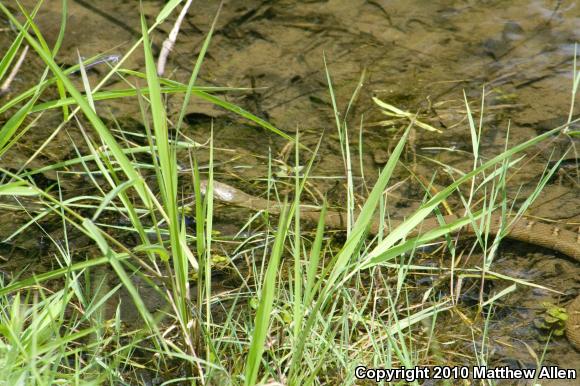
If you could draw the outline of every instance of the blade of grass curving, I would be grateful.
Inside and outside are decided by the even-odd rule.
[[[38,93],[7,120],[5,124],[0,128],[0,157],[14,144],[13,140],[16,133],[30,112],[36,101],[40,95],[40,93]],[[23,135],[31,126],[27,126],[24,130],[21,131],[20,135]]]
[[[16,106],[28,98],[32,97],[39,90],[44,89],[56,82],[58,78],[54,77],[46,79],[49,72],[50,72],[47,68],[41,78],[36,82],[34,86],[16,96],[12,97],[1,106],[0,107],[0,113],[3,113]],[[57,100],[50,101],[42,103],[34,107],[30,112],[40,112],[50,108],[62,108],[60,107],[76,104],[73,98],[63,96]],[[77,70],[79,66],[77,65],[69,68],[63,71],[64,74],[69,74]],[[83,62],[86,63],[93,59],[88,59]]]
[[[293,313],[294,329],[293,334],[295,337],[299,336],[302,323],[302,319],[304,311],[302,293],[304,283],[303,281],[301,241],[302,233],[300,229],[300,210],[294,210],[294,235],[292,249],[292,253],[294,262],[293,271],[294,280],[293,297]],[[299,133],[297,128],[295,138],[296,138],[294,160],[294,189],[296,193],[293,200],[293,204],[295,208],[300,208],[300,192],[299,153]]]
[[[323,60],[328,87],[333,109],[339,140],[345,171],[345,176],[347,179],[347,203],[346,208],[347,212],[346,221],[347,236],[349,235],[353,224],[354,212],[354,193],[353,191],[351,162],[347,128],[346,121],[346,115],[341,123],[340,112],[338,109],[329,70],[327,64],[325,55],[323,53]],[[348,103],[347,112],[350,107],[355,97],[358,90],[358,86]]]
[[[9,138],[7,143],[3,143],[0,147],[0,157],[9,149],[17,143],[31,128],[36,127],[37,122],[41,120],[43,114],[38,114],[31,119],[20,131],[17,131],[17,128],[12,127],[11,129],[7,129],[12,131],[12,134],[6,132],[6,136]],[[23,172],[19,169],[18,173],[19,175]],[[2,135],[3,139],[5,137]],[[12,136],[10,139],[10,134]],[[4,142],[4,139],[1,140]]]
[[[345,146],[344,151],[346,158],[345,165],[347,181],[347,195],[348,199],[347,208],[347,236],[350,231],[353,222],[355,201],[354,196],[354,186],[352,172],[352,164],[349,139],[348,134],[347,118],[352,107],[357,99],[364,84],[364,80],[367,69],[363,69],[358,83],[349,100],[343,119],[344,143]],[[329,74],[326,75],[329,79]],[[361,118],[361,125],[362,123],[362,116]]]
[[[66,28],[66,24],[68,13],[68,0],[61,0],[61,16],[59,32],[52,51],[52,57],[55,58],[60,48],[65,35]],[[66,92],[62,82],[57,81],[56,83],[58,92],[61,99],[66,97]],[[63,114],[65,121],[68,117],[68,108],[65,106],[63,106]]]
[[[85,93],[89,106],[96,112],[96,110],[93,97],[92,98],[92,93],[85,67],[83,64],[82,59],[78,50],[77,51],[77,55],[79,63],[82,82],[84,87]]]
[[[132,186],[133,181],[125,181],[117,186],[106,194],[103,198],[99,203],[99,205],[96,209],[92,217],[92,221],[96,221],[100,215],[109,205],[113,201],[116,196],[120,195],[121,192],[127,189]]]
[[[365,176],[363,162],[364,159],[363,154],[364,145],[363,136],[363,130],[364,114],[361,114],[361,117],[359,126],[359,130],[358,147],[360,179],[361,179],[365,191],[368,195],[368,188]]]
[[[416,248],[417,246],[424,245],[456,230],[473,223],[477,219],[481,218],[484,212],[480,211],[478,212],[472,213],[470,217],[461,218],[452,222],[448,223],[437,228],[426,232],[420,235],[409,239],[404,242],[391,247],[390,249],[379,255],[371,258],[366,258],[361,262],[357,262],[357,267],[351,267],[353,272],[369,268],[388,261],[404,253],[409,252]],[[348,280],[353,275],[347,275],[341,282]]]
[[[216,88],[200,87],[191,88],[191,94],[195,96],[225,109],[250,121],[290,141],[294,141],[293,137],[285,133],[268,122],[260,118],[240,107],[217,97],[203,90],[213,90]],[[123,90],[119,90],[98,92],[94,92],[93,97],[95,101],[101,100],[114,99],[125,97],[134,96],[137,92],[133,89],[127,89]],[[43,103],[34,107],[30,112],[36,112],[48,109],[58,108],[67,105],[79,104],[74,96],[71,98],[66,98]],[[188,86],[180,86],[178,87],[165,87],[160,89],[164,93],[170,93],[187,92]],[[0,107],[0,113],[17,104],[17,100],[12,100],[7,105]],[[146,87],[139,91],[144,95],[148,95],[149,91]],[[219,88],[218,90],[228,90],[232,88]],[[304,145],[299,145],[304,149]]]
[[[417,312],[403,319],[398,319],[395,324],[392,325],[381,334],[381,337],[376,340],[376,342],[381,342],[394,336],[399,334],[404,335],[402,331],[407,328],[428,318],[432,318],[436,314],[451,309],[456,306],[450,304],[450,300],[446,300],[435,304],[434,305]],[[402,353],[399,355],[403,356]]]
[[[54,58],[57,52],[56,50],[51,50],[48,45],[41,32],[37,26],[33,21],[33,17],[23,7],[20,2],[16,2],[19,8],[21,13],[25,16],[30,25],[30,27],[34,32],[37,39],[44,54],[54,60]],[[57,88],[60,98],[66,97],[65,88],[61,79],[57,79],[56,82]],[[63,111],[64,119],[67,120],[69,115],[68,107],[63,107]],[[62,40],[62,36],[57,36],[57,40],[56,44],[59,46]],[[64,32],[62,24],[59,29],[59,35]],[[39,8],[43,1],[39,1],[35,9]],[[25,29],[25,35],[29,35],[29,34]],[[66,7],[62,10],[66,12]],[[61,41],[58,40],[60,37]],[[63,16],[66,18],[66,15]]]
[[[320,257],[321,257],[322,243],[324,238],[325,226],[325,218],[327,210],[327,204],[325,199],[322,206],[316,232],[315,238],[312,244],[310,252],[310,259],[307,264],[306,283],[304,293],[304,305],[311,304],[314,293],[314,289],[316,276],[316,273],[319,267]]]
[[[344,146],[343,152],[345,161],[344,165],[347,182],[347,226],[347,238],[351,230],[354,220],[354,208],[356,204],[354,194],[354,186],[352,174],[352,165],[348,132],[346,121],[343,126]]]
[[[45,71],[37,85],[31,88],[29,94],[30,100],[15,113],[7,121],[0,130],[0,156],[13,145],[18,138],[25,134],[27,130],[32,126],[28,124],[19,134],[15,136],[18,129],[28,114],[30,113],[45,87],[43,83],[49,71]],[[28,29],[30,23],[27,21],[24,29],[20,31],[19,36],[25,37],[25,33]],[[38,9],[37,7],[33,12],[34,16]],[[3,108],[10,103],[8,103],[1,108]]]
[[[331,101],[333,109],[335,121],[336,126],[340,133],[341,128],[340,113],[337,106],[336,99],[334,94],[334,90],[332,86],[332,81],[330,77],[330,73],[327,65],[325,53],[323,51],[323,62],[325,70],[327,82],[331,99]]]
[[[92,267],[100,266],[107,263],[109,258],[105,257],[102,257],[73,264],[72,265],[36,275],[2,287],[0,287],[0,296],[4,296],[11,293],[21,290],[25,288],[34,286],[49,280],[60,278],[71,272],[81,271],[81,270]],[[124,259],[129,258],[129,255],[123,254],[116,256],[120,259]]]
[[[361,75],[353,92],[350,99],[349,100],[345,113],[344,121],[346,121],[347,116],[348,117],[351,110],[357,100],[361,90],[364,85],[364,82],[366,74],[366,68],[364,68],[361,73]]]
[[[166,3],[162,9],[158,14],[156,18],[156,24],[160,24],[164,22],[167,17],[169,17],[173,11],[183,0],[171,0]]]
[[[214,156],[213,149],[213,123],[212,121],[210,132],[209,161],[210,166],[208,175],[207,190],[205,200],[205,216],[204,220],[205,226],[205,234],[199,236],[201,237],[205,236],[204,249],[204,273],[203,278],[205,306],[205,333],[206,355],[206,360],[211,363],[212,346],[210,337],[212,336],[211,292],[212,270],[211,261],[212,263],[212,252],[211,248],[212,244],[213,222],[213,207],[214,202],[213,198],[214,182],[213,160]]]
[[[57,82],[58,78],[56,77],[46,78],[46,76],[50,71],[46,68],[45,73],[35,85],[27,90],[12,98],[0,107],[0,114],[20,104],[24,100],[30,97],[40,88],[45,88]],[[61,98],[40,104],[33,109],[33,112],[38,112],[50,108],[58,108],[71,105],[76,104],[74,98],[63,96]],[[63,74],[67,75],[79,71],[79,65],[74,65],[63,70]],[[93,57],[87,58],[82,62],[86,65],[98,59],[102,55],[96,55]],[[95,92],[100,86],[94,89],[95,95],[100,95]]]
[[[25,37],[25,32],[30,28],[30,24],[27,20],[23,27],[19,32],[7,51],[3,55],[0,61],[0,79],[1,81],[7,71],[15,57]],[[38,1],[31,13],[32,18],[35,17],[43,2],[44,1]]]
[[[162,101],[160,88],[155,61],[151,49],[144,12],[141,12],[141,22],[144,52],[146,66],[147,82],[150,92],[149,97],[153,122],[153,129],[158,152],[154,156],[158,157],[159,163],[158,183],[162,197],[164,207],[167,213],[170,232],[170,239],[175,277],[174,300],[176,304],[181,321],[189,321],[189,310],[187,303],[189,296],[188,273],[188,261],[182,247],[180,239],[181,234],[179,216],[179,207],[177,201],[177,170],[176,151],[171,145],[169,140],[165,108]]]
[[[575,43],[574,48],[573,71],[573,75],[571,105],[569,110],[568,121],[568,126],[565,130],[570,130],[570,124],[572,120],[574,109],[576,103],[576,99],[577,91],[580,85],[580,70],[577,65],[577,43]]]
[[[30,170],[19,174],[23,178],[45,173],[49,171],[60,170],[75,165],[82,164],[88,162],[94,162],[102,156],[112,156],[111,152],[105,149],[97,154],[79,155],[78,157]],[[156,150],[158,146],[152,145],[154,146],[137,146],[133,148],[126,148],[121,150],[127,155],[130,155],[144,153],[148,153],[152,156],[152,152]],[[178,142],[174,145],[180,149],[190,149],[200,145],[195,143]],[[154,166],[147,164],[136,164],[136,167],[153,169]],[[88,169],[86,174],[92,174]],[[118,168],[113,168],[116,170],[121,170]],[[207,166],[203,166],[204,169]]]
[[[0,82],[2,81],[5,75],[8,71],[17,54],[20,47],[24,38],[24,30],[27,30],[29,28],[29,24],[25,23],[22,30],[18,34],[11,44],[7,51],[2,55],[2,59],[0,61]]]
[[[158,181],[164,203],[169,212],[170,221],[175,224],[175,220],[177,220],[176,206],[172,205],[177,190],[176,171],[176,162],[174,158],[170,147],[165,109],[161,99],[161,95],[160,86],[156,72],[154,60],[150,45],[144,14],[142,11],[141,20],[144,52],[146,64],[147,83],[150,91],[149,96],[153,121],[153,128],[157,149],[156,157],[158,158],[160,169],[159,177]]]
[[[485,87],[482,94],[482,103],[480,115],[481,119],[480,120],[479,132],[476,132],[476,130],[474,122],[473,117],[465,91],[463,91],[464,101],[466,108],[466,113],[468,120],[468,124],[470,131],[470,136],[472,141],[473,163],[473,169],[477,168],[479,161],[479,140],[481,133],[481,120],[483,117],[483,110],[485,94]],[[473,196],[475,183],[475,179],[472,179],[470,193],[468,201],[466,207],[470,207]]]
[[[137,92],[135,88],[130,88],[126,89],[122,89],[99,91],[93,90],[93,100],[98,101],[109,100],[135,96]],[[70,97],[47,101],[39,104],[34,107],[31,112],[38,112],[46,110],[59,108],[65,106],[76,105],[76,100]],[[17,105],[32,94],[36,87],[28,90],[6,102],[0,109],[0,114]],[[177,84],[179,85],[165,85],[161,88],[162,94],[169,94],[182,93],[187,91],[187,85]],[[192,88],[192,94],[197,95],[196,92],[217,92],[235,90],[239,90],[232,88],[208,87],[201,86]],[[143,95],[149,95],[149,88],[143,87],[138,90]],[[53,83],[53,78],[38,84],[45,87]],[[62,73],[67,74],[71,72],[69,68]],[[73,68],[80,70],[79,65],[75,65]],[[89,61],[84,59],[83,63],[87,63]],[[146,76],[139,76],[142,78],[146,78]]]
[[[53,57],[55,57],[60,49],[63,40],[64,40],[67,22],[68,14],[68,0],[61,0],[61,15],[59,31],[57,38],[53,47],[52,52]]]
[[[194,154],[192,158],[192,167],[193,181],[195,205],[196,227],[196,235],[203,235],[205,231],[205,208],[203,195],[201,193],[201,187],[200,172],[197,160],[197,156]],[[196,248],[198,256],[204,256],[205,252],[205,239],[202,237],[196,237]],[[201,301],[202,297],[198,297],[199,301]]]
[[[242,108],[238,106],[218,98],[212,95],[202,91],[192,91],[193,94],[214,104],[224,108],[259,125],[288,140],[294,142],[294,138],[278,129],[268,122],[250,113]],[[301,145],[302,149],[305,147]]]

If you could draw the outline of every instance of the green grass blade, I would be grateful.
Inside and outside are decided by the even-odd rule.
[[[280,218],[276,235],[262,287],[258,309],[256,314],[252,339],[246,362],[244,385],[248,386],[252,386],[256,384],[267,335],[270,327],[271,316],[276,290],[276,279],[286,237],[288,224],[286,204],[284,206]]]

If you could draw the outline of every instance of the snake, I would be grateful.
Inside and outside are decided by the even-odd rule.
[[[575,262],[580,263],[580,234],[554,225],[530,220],[522,216],[510,223],[506,236],[508,238],[550,249],[571,257]],[[279,203],[251,195],[222,182],[213,181],[213,198],[220,202],[257,211],[266,210],[274,214],[279,214],[282,208]],[[574,348],[580,352],[580,294],[567,306],[566,336]],[[326,211],[325,224],[328,228],[338,229],[345,229],[345,214],[337,211]],[[438,218],[428,218],[423,221],[419,230],[415,230],[408,235],[413,238],[421,232],[425,232],[439,228],[442,224]],[[300,206],[300,219],[316,223],[320,218],[320,211],[308,206]],[[494,235],[504,230],[503,225],[505,221],[501,214],[491,214],[489,232]],[[381,219],[375,218],[371,223],[369,232],[376,235],[384,223]],[[462,218],[456,215],[443,216],[444,223],[451,223]],[[202,180],[200,185],[202,194],[207,193],[207,180]],[[389,220],[390,227],[394,228],[402,224],[402,220]],[[466,227],[467,233],[473,233],[472,227]]]

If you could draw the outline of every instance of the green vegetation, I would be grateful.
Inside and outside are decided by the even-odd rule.
[[[206,384],[355,384],[354,367],[360,364],[382,367],[453,363],[435,335],[436,324],[449,312],[462,310],[451,295],[441,296],[427,290],[422,301],[413,290],[413,275],[442,270],[452,280],[473,278],[511,282],[507,289],[485,301],[487,317],[493,313],[493,303],[526,281],[495,275],[490,268],[500,239],[489,236],[489,219],[493,211],[511,211],[505,196],[506,173],[519,162],[521,153],[567,128],[561,126],[513,147],[486,162],[479,156],[481,123],[477,125],[465,99],[472,140],[473,170],[433,195],[428,194],[419,209],[395,230],[380,232],[375,238],[367,232],[376,213],[385,211],[384,194],[403,153],[416,116],[391,106],[389,115],[406,118],[409,124],[358,212],[353,178],[357,165],[352,164],[346,116],[339,111],[328,70],[327,75],[347,178],[347,237],[340,241],[325,229],[323,214],[315,228],[301,221],[300,210],[318,149],[307,149],[300,141],[247,111],[222,99],[221,94],[234,90],[223,87],[197,87],[197,77],[213,34],[210,30],[187,85],[157,76],[148,34],[173,12],[178,2],[170,1],[151,27],[141,20],[143,38],[126,54],[143,49],[147,65],[144,73],[122,69],[125,57],[113,66],[100,84],[91,89],[84,68],[94,57],[64,70],[55,61],[60,42],[49,48],[33,19],[38,9],[20,11],[27,21],[23,24],[0,2],[0,10],[17,28],[18,34],[0,62],[0,81],[4,79],[22,47],[27,44],[47,67],[34,86],[3,101],[0,111],[7,118],[0,129],[0,155],[7,153],[50,110],[62,110],[62,122],[55,132],[72,123],[78,125],[86,143],[76,144],[77,156],[57,163],[14,171],[1,168],[0,197],[17,197],[22,204],[13,208],[31,217],[3,242],[8,242],[47,221],[62,227],[62,242],[52,239],[56,252],[51,270],[36,273],[33,266],[0,278],[0,384],[144,384],[151,382]],[[186,107],[193,96],[208,101],[292,142],[296,161],[304,154],[310,161],[299,171],[298,165],[287,173],[295,189],[278,216],[263,210],[247,222],[266,222],[261,232],[229,239],[214,232],[213,131],[204,145],[181,136]],[[422,264],[415,255],[425,244],[446,237],[450,256],[456,257],[450,234],[468,224],[480,224],[476,239],[486,253],[483,268],[463,268],[452,263],[449,269]],[[113,129],[95,110],[95,103],[134,97],[141,107],[145,133],[135,142],[127,131]],[[463,219],[412,238],[408,235],[426,218],[438,214],[445,200],[467,184],[471,195],[462,198],[468,215]],[[66,186],[55,184],[41,188],[36,179],[47,172],[65,173],[72,169],[92,188],[65,198]],[[472,328],[473,363],[488,363],[485,329]],[[182,109],[170,132],[163,97],[167,94],[183,94]],[[229,268],[241,284],[236,289],[216,290],[216,273]],[[518,206],[519,213],[525,212],[556,169],[558,163],[546,169],[534,193]],[[125,78],[128,89],[108,91],[103,86],[114,73]],[[134,307],[141,323],[129,326],[121,317],[123,307]],[[187,152],[191,172],[181,172],[177,154]],[[143,294],[155,293],[162,305],[151,309]],[[91,245],[79,252],[74,245],[74,238],[89,238]],[[235,263],[243,255],[250,265],[248,274],[240,272]],[[81,70],[83,90],[70,81],[70,73]],[[228,252],[212,248],[225,239],[236,246]],[[203,169],[197,158],[204,151],[211,161]],[[267,175],[268,187],[275,193],[276,175]],[[184,194],[195,199],[186,206],[181,203]],[[201,194],[201,180],[208,180],[205,196]],[[194,191],[182,192],[185,180]],[[195,226],[188,225],[189,216],[195,217]],[[357,88],[350,102],[356,102]],[[57,95],[47,102],[45,95]]]

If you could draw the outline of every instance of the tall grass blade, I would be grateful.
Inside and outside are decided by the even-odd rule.
[[[265,344],[271,321],[271,314],[276,293],[276,280],[284,243],[287,234],[288,220],[287,221],[288,211],[285,204],[282,210],[274,243],[262,285],[262,290],[260,296],[260,300],[255,319],[254,328],[249,351],[246,362],[244,385],[249,386],[255,385],[260,367]]]

